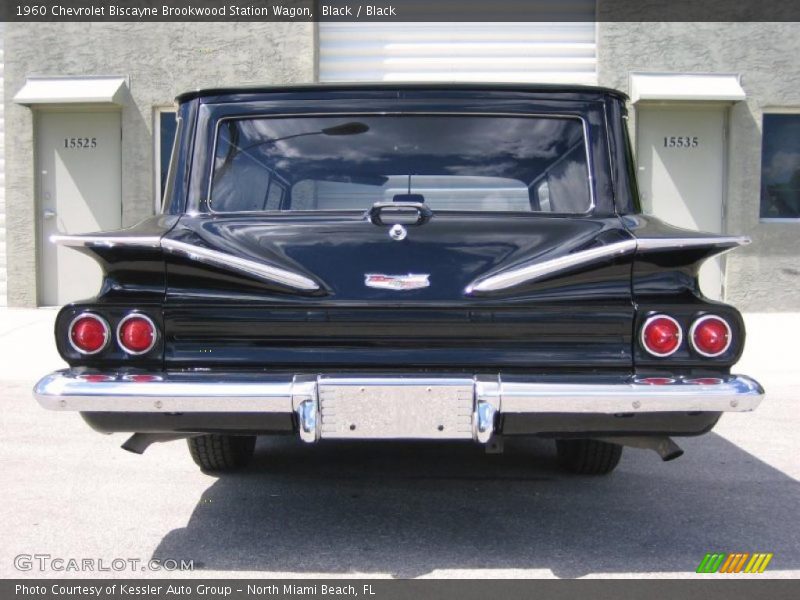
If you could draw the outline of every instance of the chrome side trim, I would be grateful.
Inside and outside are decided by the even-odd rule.
[[[738,247],[750,244],[752,240],[747,236],[713,236],[715,237],[657,238],[641,238],[637,239],[637,250],[645,252],[658,250],[691,248],[708,246],[712,247],[723,246],[732,246],[728,249],[734,249]]]
[[[98,235],[71,235],[55,234],[49,237],[51,243],[68,247],[114,247],[125,246],[136,247],[159,248],[161,244],[161,236],[132,236]]]
[[[478,278],[467,286],[464,293],[468,295],[478,292],[492,292],[507,289],[524,283],[533,281],[571,269],[603,260],[632,253],[685,248],[731,246],[720,251],[722,253],[752,242],[748,236],[718,236],[716,237],[678,238],[649,238],[627,240],[577,252],[556,258]]]
[[[606,259],[633,253],[637,247],[636,240],[631,239],[577,252],[556,258],[505,271],[476,279],[465,290],[465,294],[472,294],[476,292],[489,292],[507,289],[523,283],[532,281],[567,270]]]
[[[157,248],[201,262],[225,269],[232,269],[257,278],[282,284],[292,288],[304,291],[315,291],[320,289],[319,285],[309,278],[294,272],[191,244],[158,236],[68,235],[54,235],[49,238],[52,243],[69,247],[118,247],[123,246]]]
[[[171,239],[165,237],[161,242],[161,247],[166,251],[223,269],[233,270],[265,280],[285,285],[292,288],[304,291],[315,291],[320,289],[319,285],[311,279],[297,273],[251,260],[242,258],[226,253]]]
[[[309,430],[303,440],[314,441],[318,436],[319,419],[318,388],[334,386],[380,386],[401,397],[419,387],[470,386],[474,397],[474,409],[484,413],[475,417],[475,423],[486,425],[492,414],[523,413],[608,414],[662,412],[733,412],[754,410],[763,399],[764,389],[754,380],[741,374],[719,378],[655,378],[664,383],[657,385],[638,379],[611,383],[601,380],[575,383],[568,379],[541,381],[534,376],[514,375],[503,377],[496,375],[481,375],[473,377],[421,376],[351,376],[283,375],[214,373],[176,374],[157,372],[151,380],[133,380],[124,371],[85,375],[80,372],[64,370],[47,375],[35,385],[34,394],[39,404],[48,409],[90,412],[219,412],[296,413],[305,420]],[[477,439],[487,439],[490,430],[476,432]]]

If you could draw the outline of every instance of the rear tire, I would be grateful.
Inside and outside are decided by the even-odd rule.
[[[250,461],[254,453],[256,436],[242,436],[211,434],[189,437],[187,441],[192,459],[204,472],[223,472],[235,470],[246,466]]]
[[[556,441],[556,446],[558,461],[562,468],[572,473],[584,475],[605,475],[612,472],[619,463],[623,448],[617,444],[587,439],[566,440],[561,439]]]

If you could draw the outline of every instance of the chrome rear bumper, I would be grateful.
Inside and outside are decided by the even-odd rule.
[[[646,379],[598,377],[592,379],[514,375],[439,376],[435,375],[293,375],[218,373],[104,373],[62,370],[43,377],[34,388],[34,396],[45,409],[89,412],[182,413],[296,413],[302,440],[311,441],[323,438],[377,439],[473,439],[484,443],[491,437],[499,414],[596,414],[748,411],[757,408],[765,392],[755,380],[742,375],[697,379],[679,377]]]

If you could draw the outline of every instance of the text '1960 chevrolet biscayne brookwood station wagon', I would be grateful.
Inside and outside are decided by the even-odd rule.
[[[384,85],[206,89],[178,96],[178,128],[162,213],[126,230],[54,237],[53,241],[93,256],[104,272],[98,296],[62,307],[55,326],[55,344],[70,368],[44,376],[33,393],[44,408],[79,412],[90,426],[101,432],[131,432],[125,448],[142,453],[151,442],[186,438],[193,458],[205,471],[222,471],[247,464],[259,435],[296,434],[303,440],[465,440],[499,447],[507,435],[554,438],[560,463],[571,472],[605,474],[617,467],[623,446],[653,449],[666,461],[683,453],[671,438],[708,433],[724,412],[753,410],[764,396],[761,386],[750,377],[729,372],[742,353],[746,330],[735,308],[702,296],[697,273],[703,261],[748,242],[747,238],[682,230],[641,213],[626,123],[625,95],[598,87],[493,85]]]

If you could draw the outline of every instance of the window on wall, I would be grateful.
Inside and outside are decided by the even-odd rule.
[[[764,114],[763,122],[760,216],[764,219],[800,219],[800,113],[795,114]]]
[[[177,125],[175,108],[158,108],[155,113],[154,135],[155,151],[155,213],[160,212],[164,193],[166,187],[171,153],[176,133]]]

